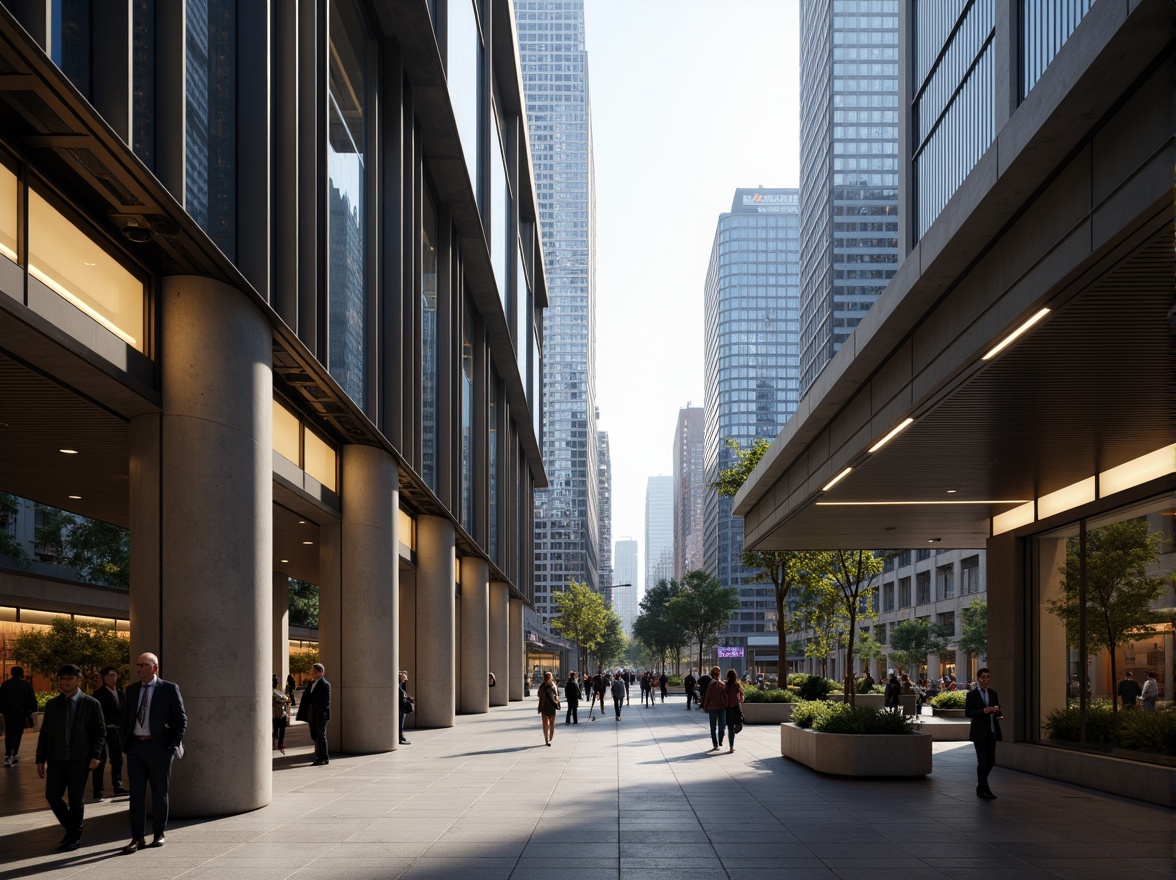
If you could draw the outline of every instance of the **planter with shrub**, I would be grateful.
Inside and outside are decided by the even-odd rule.
[[[1172,757],[1176,757],[1176,713],[1164,711],[1145,712],[1140,709],[1126,709],[1115,712],[1106,701],[1093,701],[1087,706],[1085,740],[1085,746],[1102,749],[1119,749]],[[1044,721],[1043,732],[1047,739],[1066,744],[1080,742],[1080,718],[1078,706],[1066,709],[1058,709],[1049,713]]]
[[[797,698],[789,689],[760,689],[754,686],[745,686],[743,709],[745,724],[779,724],[791,719],[793,706]]]
[[[781,725],[781,753],[819,772],[854,777],[911,777],[928,775],[932,769],[932,738],[930,734],[916,732],[911,720],[904,714],[880,711],[865,707],[851,707],[846,703],[807,701],[796,705],[793,710],[793,723]]]
[[[934,716],[954,718],[965,718],[966,691],[944,691],[931,698],[929,701],[932,706]]]

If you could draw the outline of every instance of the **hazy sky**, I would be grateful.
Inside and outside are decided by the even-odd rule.
[[[634,537],[640,544],[639,572],[644,572],[644,499],[647,476],[672,473],[672,445],[678,410],[688,404],[702,407],[704,385],[703,286],[718,215],[730,209],[735,187],[797,187],[799,174],[799,10],[797,0],[585,0],[596,180],[597,236],[597,401],[601,412],[600,427],[611,435],[613,538]]]

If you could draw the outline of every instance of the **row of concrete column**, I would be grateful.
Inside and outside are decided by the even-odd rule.
[[[235,813],[264,806],[271,799],[271,675],[286,651],[286,582],[272,571],[272,329],[260,313],[238,290],[202,277],[164,280],[160,297],[162,412],[132,419],[130,481],[132,654],[150,650],[161,656],[161,675],[180,684],[188,711],[187,755],[173,770],[172,807],[177,816]],[[490,582],[487,562],[472,558],[461,559],[461,600],[457,603],[454,525],[442,517],[419,516],[412,593],[402,604],[398,547],[398,468],[393,456],[381,448],[350,445],[342,448],[341,520],[320,526],[319,651],[332,685],[332,717],[328,731],[333,751],[359,753],[395,750],[398,740],[398,669],[414,666],[415,727],[452,727],[456,712],[477,713],[523,696],[523,602],[511,598],[507,584]],[[406,632],[413,646],[411,663],[401,657],[401,638]],[[489,670],[494,669],[500,686],[488,689]]]

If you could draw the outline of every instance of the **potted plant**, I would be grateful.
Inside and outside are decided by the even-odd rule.
[[[819,772],[854,777],[911,777],[928,775],[932,768],[932,735],[915,731],[913,720],[900,713],[882,711],[840,703],[810,701],[795,705],[791,723],[781,724],[781,754]]]
[[[930,699],[934,716],[957,718],[965,718],[966,691],[943,691]]]
[[[743,711],[745,724],[761,724],[782,723],[791,720],[793,706],[798,700],[790,690],[777,688],[761,689],[755,686],[745,685]]]

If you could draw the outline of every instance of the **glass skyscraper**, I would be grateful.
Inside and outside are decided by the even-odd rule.
[[[735,456],[726,441],[733,439],[746,448],[757,438],[773,439],[796,408],[798,401],[799,346],[798,193],[797,189],[758,189],[737,189],[730,213],[720,214],[705,284],[705,481],[714,482],[720,470],[732,466]],[[731,500],[707,489],[704,504],[704,553],[707,571],[717,577],[722,585],[739,588],[741,607],[725,638],[765,631],[765,611],[775,611],[771,584],[757,583],[741,565],[744,521],[731,515]]]
[[[809,0],[801,5],[801,162],[800,207],[802,237],[800,246],[801,334],[800,383],[803,395],[872,305],[898,268],[898,0]]]
[[[544,420],[543,445],[549,488],[535,493],[535,610],[545,620],[551,616],[551,595],[573,580],[600,589],[597,441],[595,398],[594,192],[590,108],[583,0],[516,0],[515,4],[532,158],[539,206],[549,302],[544,324]]]
[[[661,580],[673,578],[674,572],[673,562],[674,542],[674,485],[672,476],[652,476],[647,479],[645,518],[645,541],[646,545],[644,590],[647,591]]]
[[[688,407],[679,410],[673,446],[674,470],[674,577],[679,580],[689,571],[704,568],[703,543],[703,500],[706,490],[704,463],[704,412],[703,407]]]

